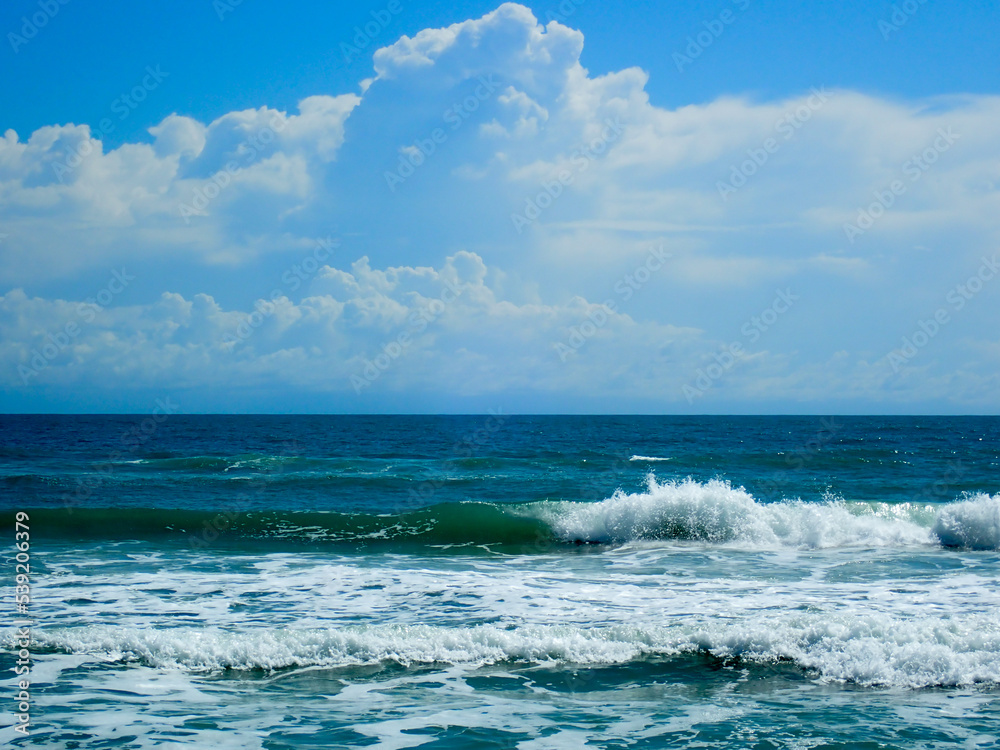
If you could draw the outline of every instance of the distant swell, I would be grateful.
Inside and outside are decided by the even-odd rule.
[[[542,521],[512,515],[495,505],[483,503],[444,503],[427,508],[383,515],[359,513],[272,511],[219,511],[169,510],[138,508],[49,510],[31,510],[32,529],[41,537],[64,538],[131,539],[180,538],[195,547],[231,542],[279,542],[369,544],[374,545],[528,545],[553,541],[551,533]]]
[[[506,627],[485,624],[466,628],[427,626],[361,626],[321,629],[267,629],[225,630],[218,628],[141,629],[99,625],[74,628],[36,629],[33,635],[36,650],[88,654],[113,662],[137,662],[154,667],[206,671],[233,670],[273,670],[318,666],[337,668],[393,662],[405,665],[435,663],[477,666],[506,662],[557,663],[590,666],[630,663],[637,660],[702,654],[747,664],[787,661],[817,672],[825,679],[910,688],[1000,683],[1000,625],[990,616],[919,620],[877,616],[790,615],[741,621],[725,620],[651,627],[616,626],[589,628],[566,625]],[[13,649],[13,635],[4,636],[5,646]]]
[[[751,548],[939,545],[988,550],[1000,549],[1000,495],[979,494],[947,505],[866,503],[829,499],[822,502],[787,501],[759,503],[745,489],[717,480],[702,483],[692,480],[660,482],[650,475],[645,492],[627,493],[620,490],[601,502],[553,501],[500,504],[475,502],[449,503],[385,514],[318,512],[261,512],[125,509],[31,510],[33,532],[42,537],[134,539],[180,536],[199,547],[224,540],[275,540],[320,543],[463,546],[480,545],[510,545],[537,552],[572,543],[618,544],[654,540],[726,545]]]

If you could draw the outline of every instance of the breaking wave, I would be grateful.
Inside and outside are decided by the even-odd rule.
[[[390,662],[404,665],[442,663],[475,667],[506,662],[595,666],[700,654],[743,664],[791,662],[828,680],[914,688],[1000,683],[1000,623],[986,615],[956,618],[901,619],[879,614],[852,618],[790,614],[784,616],[741,621],[723,620],[661,627],[540,625],[513,627],[483,625],[461,628],[430,626],[358,626],[323,629],[258,629],[233,631],[214,628],[143,629],[100,625],[73,628],[37,629],[33,635],[36,650],[88,654],[109,662],[138,662],[149,666],[197,671],[256,670],[270,671],[306,667],[341,668]],[[13,636],[5,636],[5,645],[12,648]]]
[[[455,502],[380,514],[331,512],[257,511],[248,512],[110,508],[45,509],[30,511],[42,535],[59,538],[143,539],[164,536],[186,536],[208,544],[220,539],[413,545],[514,545],[529,551],[543,551],[572,543],[613,544],[653,540],[738,546],[810,548],[933,545],[988,550],[1000,549],[1000,496],[981,494],[943,505],[904,503],[850,502],[832,497],[819,502],[792,500],[762,503],[741,487],[719,480],[700,482],[692,480],[658,482],[651,474],[644,492],[628,493],[620,490],[600,502],[550,500],[524,503]]]

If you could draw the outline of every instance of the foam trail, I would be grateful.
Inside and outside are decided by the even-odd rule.
[[[649,658],[671,658],[706,653],[722,659],[738,659],[746,663],[793,662],[830,680],[914,688],[942,685],[1000,684],[1000,623],[985,614],[951,618],[898,618],[885,615],[789,615],[749,620],[712,620],[684,625],[591,627],[538,625],[509,628],[489,624],[465,627],[377,625],[322,629],[257,628],[239,631],[188,627],[159,629],[95,626],[38,630],[34,636],[37,649],[91,655],[110,662],[136,662],[155,667],[194,671],[273,670],[314,666],[337,668],[393,662],[405,665],[439,663],[476,667],[504,662],[591,665],[623,664]],[[15,636],[7,634],[3,641],[10,649]]]
[[[639,461],[644,462],[656,462],[667,461],[674,460],[670,457],[658,457],[652,456],[634,455],[629,458],[630,462],[635,462]]]

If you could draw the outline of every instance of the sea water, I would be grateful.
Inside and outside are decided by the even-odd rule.
[[[888,747],[997,747],[1000,730],[1000,419],[944,417],[657,417],[511,416],[499,412],[477,416],[2,416],[0,454],[7,619],[30,620],[30,735],[15,730],[19,627],[2,630],[3,740],[43,747],[421,748]],[[14,610],[16,512],[30,529],[30,608]]]

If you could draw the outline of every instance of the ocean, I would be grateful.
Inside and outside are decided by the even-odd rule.
[[[3,742],[61,748],[521,748],[987,748],[1000,741],[1000,417],[847,417],[464,416],[225,416],[169,414],[130,416],[0,415],[0,485],[2,489],[6,623],[1,638]],[[30,566],[30,585],[16,577],[18,559]]]

